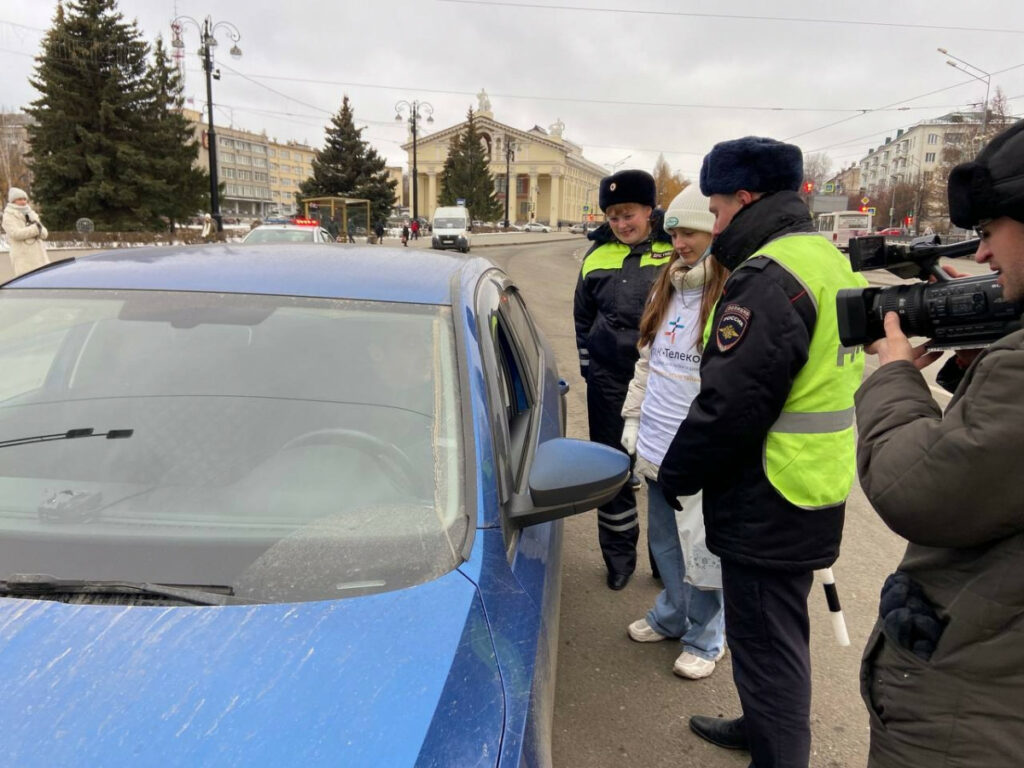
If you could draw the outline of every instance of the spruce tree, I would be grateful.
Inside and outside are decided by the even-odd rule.
[[[36,121],[30,128],[35,197],[45,206],[48,223],[55,228],[69,228],[79,216],[92,217],[98,229],[131,229],[163,227],[157,208],[164,188],[152,175],[146,140],[152,89],[146,79],[149,49],[135,23],[125,24],[114,0],[74,0],[58,5],[53,24],[44,39],[34,78],[29,81],[42,94],[27,111]]]
[[[497,220],[502,214],[502,208],[495,196],[494,179],[488,169],[489,159],[476,127],[474,111],[470,107],[464,129],[453,137],[442,172],[440,199],[440,205],[454,205],[457,199],[464,198],[466,206],[475,218],[486,220]]]
[[[162,38],[158,37],[154,49],[153,63],[150,69],[149,81],[152,89],[149,120],[151,127],[145,136],[152,165],[151,173],[160,186],[159,199],[154,201],[154,209],[169,221],[172,230],[176,223],[186,220],[209,207],[209,173],[195,164],[199,150],[191,127],[181,111],[183,104],[181,75],[168,57]]]
[[[355,127],[352,107],[346,94],[338,112],[325,132],[325,147],[316,153],[312,162],[313,176],[300,184],[300,197],[336,196],[369,199],[371,220],[367,225],[367,230],[376,222],[386,220],[394,204],[397,182],[388,176],[385,161],[361,136],[363,129]],[[358,216],[354,211],[349,218]]]

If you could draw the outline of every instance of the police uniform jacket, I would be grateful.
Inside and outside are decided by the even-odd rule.
[[[623,245],[615,238],[609,225],[605,223],[587,236],[594,243],[585,256],[574,294],[574,318],[577,348],[580,356],[581,374],[588,383],[620,389],[624,394],[633,374],[638,354],[639,325],[651,287],[671,251],[671,239],[663,228],[663,212],[656,209],[652,215],[652,231],[650,239],[631,247]]]
[[[707,548],[722,558],[767,568],[801,571],[829,566],[838,556],[846,502],[808,511],[788,502],[773,486],[765,473],[763,452],[767,435],[783,410],[796,376],[807,361],[817,313],[804,288],[785,268],[765,257],[748,260],[730,276],[709,326],[711,331],[701,363],[701,389],[662,462],[658,480],[669,495],[692,495],[703,487]],[[713,253],[725,264],[742,262],[759,251],[786,247],[787,235],[815,236],[808,208],[794,192],[776,192],[743,208],[713,243]],[[725,307],[746,317],[741,336],[720,334]]]
[[[899,568],[919,585],[945,626],[928,661],[889,640],[877,626],[868,643],[862,679],[872,724],[872,765],[1019,766],[1024,749],[1024,503],[1020,480],[1020,462],[1024,449],[1024,331],[1016,331],[988,347],[971,365],[944,414],[933,398],[926,381],[911,363],[899,361],[885,365],[864,382],[855,400],[859,433],[858,466],[863,490],[886,525],[910,542]]]

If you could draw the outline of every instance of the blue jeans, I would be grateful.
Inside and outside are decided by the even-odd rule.
[[[646,618],[649,625],[659,633],[669,637],[679,637],[685,651],[704,659],[715,660],[723,650],[725,627],[723,591],[719,589],[700,589],[684,581],[685,565],[678,535],[675,513],[664,497],[661,489],[656,482],[648,481],[648,523],[650,544],[664,587]]]

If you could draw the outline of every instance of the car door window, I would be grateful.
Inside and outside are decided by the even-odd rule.
[[[487,332],[482,350],[486,367],[490,370],[492,406],[495,416],[492,420],[501,502],[507,502],[514,489],[521,485],[535,430],[534,415],[537,393],[535,371],[538,364],[535,336],[520,299],[514,289],[490,281],[482,287],[478,300],[481,323],[486,323]]]

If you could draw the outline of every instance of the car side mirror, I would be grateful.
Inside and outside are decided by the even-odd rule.
[[[562,518],[599,507],[614,498],[630,475],[629,457],[621,451],[598,443],[567,438],[555,438],[540,444],[535,452],[529,477],[529,494],[516,494],[508,517],[514,524],[524,527]]]

